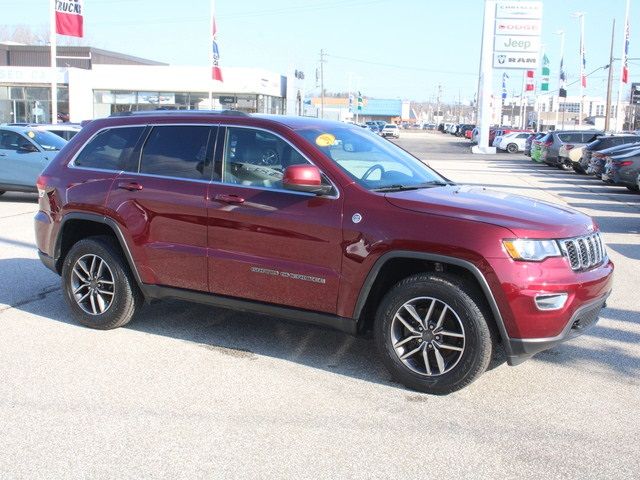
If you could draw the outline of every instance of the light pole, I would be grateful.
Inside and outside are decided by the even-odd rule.
[[[580,29],[580,83],[579,106],[579,114],[578,125],[582,126],[583,108],[583,90],[585,86],[586,81],[585,72],[585,56],[584,33],[584,12],[577,12],[572,15],[579,19]]]
[[[562,78],[564,66],[563,64],[564,50],[564,39],[565,33],[563,30],[559,30],[554,33],[560,36],[560,69],[559,73],[560,83],[560,88],[563,88],[564,84]],[[554,129],[558,129],[560,106],[560,91],[558,94],[558,99],[556,107],[556,112]]]
[[[622,96],[622,92],[624,88],[624,84],[621,71],[621,75],[619,85],[616,107],[615,131],[621,131],[624,125],[625,115],[623,115],[622,128],[619,123],[621,102]],[[622,62],[621,68],[625,68],[624,67],[625,58],[628,54],[626,46],[627,34],[627,30],[629,27],[629,20],[630,0],[626,1],[625,19],[623,37],[623,49]]]

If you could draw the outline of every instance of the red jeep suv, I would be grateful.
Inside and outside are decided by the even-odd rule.
[[[396,379],[412,389],[441,395],[467,386],[486,369],[495,349],[504,349],[510,366],[577,334],[595,323],[612,287],[612,267],[594,220],[576,211],[510,194],[454,184],[394,144],[354,125],[308,118],[247,115],[236,112],[153,112],[127,114],[93,121],[63,148],[38,179],[39,208],[34,225],[42,263],[62,277],[64,296],[76,321],[92,328],[109,329],[127,324],[147,300],[174,298],[282,317],[356,334],[372,329],[383,361]]]

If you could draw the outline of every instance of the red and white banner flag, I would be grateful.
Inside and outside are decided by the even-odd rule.
[[[222,82],[223,81],[221,69],[219,65],[219,54],[217,42],[217,28],[215,18],[215,4],[214,0],[211,0],[211,31],[212,39],[211,37],[212,45],[211,55],[212,71],[212,79]]]
[[[77,37],[83,37],[83,0],[54,0],[55,8],[56,32],[57,34]]]
[[[622,61],[623,66],[621,80],[624,84],[628,83],[629,77],[628,56],[630,36],[630,29],[628,21],[625,26],[625,34],[624,49],[624,53]]]
[[[534,91],[535,87],[534,80],[534,70],[527,70],[526,73],[526,90],[527,92],[532,91]]]

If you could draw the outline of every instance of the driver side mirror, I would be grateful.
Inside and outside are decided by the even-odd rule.
[[[34,145],[30,143],[26,142],[22,144],[18,147],[18,152],[24,153],[28,153],[39,152],[38,148]]]
[[[312,193],[319,195],[325,195],[331,192],[332,186],[322,182],[322,176],[320,171],[316,166],[310,165],[292,165],[285,169],[282,181],[283,188],[290,190]]]

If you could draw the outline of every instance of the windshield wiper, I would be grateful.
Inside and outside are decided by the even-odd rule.
[[[372,189],[372,191],[379,192],[391,192],[413,190],[417,190],[417,189],[433,187],[451,185],[452,183],[445,182],[441,181],[431,181],[423,183],[409,185],[395,184],[391,185]]]

